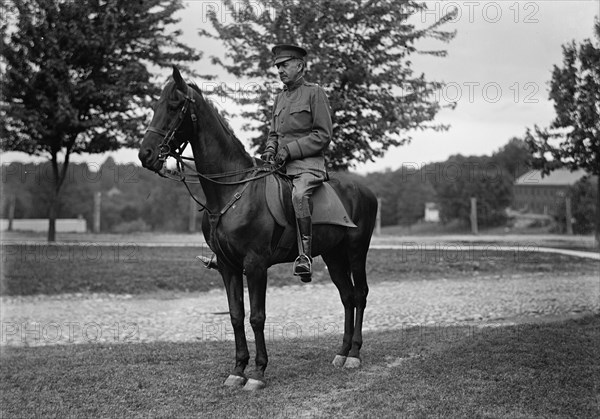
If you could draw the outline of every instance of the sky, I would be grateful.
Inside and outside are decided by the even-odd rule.
[[[600,0],[575,0],[517,1],[513,0],[483,1],[466,0],[462,1],[426,1],[429,11],[413,16],[415,26],[427,26],[453,8],[457,8],[457,15],[453,22],[446,24],[442,29],[456,32],[455,38],[448,43],[426,41],[416,47],[447,50],[447,56],[442,58],[424,55],[414,55],[411,60],[415,74],[424,73],[428,80],[443,81],[447,85],[436,94],[443,106],[456,101],[455,109],[441,109],[433,123],[450,124],[450,129],[442,132],[422,131],[411,133],[412,140],[410,144],[388,150],[385,156],[373,162],[358,165],[354,171],[365,173],[399,168],[402,164],[421,165],[431,162],[442,161],[455,154],[472,155],[488,155],[498,150],[513,137],[522,137],[528,127],[549,125],[554,116],[553,106],[548,96],[552,67],[562,63],[562,45],[572,41],[580,42],[587,38],[594,39],[593,32],[594,18],[600,15]],[[219,0],[185,0],[185,7],[179,14],[181,20],[177,26],[182,32],[183,42],[203,52],[203,58],[192,66],[201,74],[216,74],[219,82],[234,83],[238,81],[224,70],[210,64],[210,56],[223,56],[224,48],[218,40],[208,40],[198,35],[198,28],[211,29],[206,14],[207,10],[215,10],[223,23],[232,19]],[[117,162],[137,162],[137,150],[121,150],[110,154]],[[248,145],[246,141],[251,135],[240,128],[244,122],[240,117],[229,120],[239,138]],[[109,154],[74,156],[71,161],[85,161],[100,165]],[[3,153],[2,162],[31,160],[27,155],[20,153]],[[231,111],[233,104],[217,100],[217,105]],[[196,79],[196,83],[202,86],[205,81]]]

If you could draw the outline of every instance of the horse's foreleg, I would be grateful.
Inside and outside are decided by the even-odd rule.
[[[241,386],[245,384],[247,380],[244,374],[244,372],[249,360],[249,354],[244,326],[244,307],[243,282],[242,271],[237,269],[224,267],[221,273],[222,275],[227,295],[230,317],[234,332],[236,351],[236,364],[233,373],[229,376],[225,382],[225,386]]]
[[[251,390],[261,389],[265,387],[264,373],[267,366],[268,360],[264,331],[265,320],[266,318],[265,307],[267,276],[267,268],[265,263],[259,257],[247,259],[245,266],[251,310],[250,315],[250,323],[254,332],[256,348],[255,371],[249,378],[244,389]]]

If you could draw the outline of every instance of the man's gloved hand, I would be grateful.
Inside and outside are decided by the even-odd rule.
[[[282,146],[284,147],[280,147],[275,157],[275,162],[278,164],[282,164],[288,160],[290,156],[290,154],[287,148],[288,147]]]
[[[273,163],[274,161],[275,154],[273,151],[269,150],[267,151],[266,151],[262,154],[261,159],[269,163]]]

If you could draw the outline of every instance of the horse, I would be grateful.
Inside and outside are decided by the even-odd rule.
[[[173,72],[154,107],[154,112],[150,125],[144,135],[138,155],[143,167],[160,174],[167,157],[172,156],[181,161],[183,149],[189,144],[193,154],[194,176],[198,177],[205,196],[205,203],[198,202],[204,209],[202,228],[207,244],[217,256],[218,271],[222,277],[227,296],[230,318],[235,338],[235,367],[223,384],[227,386],[238,386],[248,390],[262,389],[266,386],[265,371],[268,361],[264,332],[267,270],[272,265],[294,261],[298,254],[295,244],[287,255],[274,251],[274,244],[281,235],[281,228],[268,210],[265,198],[265,182],[274,180],[277,175],[271,165],[251,156],[233,133],[231,127],[197,85],[185,82],[179,70],[173,66]],[[360,350],[363,342],[362,327],[368,292],[366,262],[377,211],[377,198],[368,188],[355,181],[342,178],[332,184],[355,227],[350,228],[338,225],[314,225],[313,230],[313,245],[312,256],[321,256],[327,267],[332,281],[338,289],[345,315],[342,343],[332,363],[337,367],[357,368],[361,365]],[[255,338],[256,354],[254,372],[245,372],[250,358],[245,332],[244,317],[243,279],[246,275],[251,310],[250,322]]]

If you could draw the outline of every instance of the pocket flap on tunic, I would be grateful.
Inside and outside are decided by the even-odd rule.
[[[302,103],[304,104],[296,104],[291,106],[290,110],[290,114],[306,111],[306,112],[310,112],[310,104],[306,103]]]

